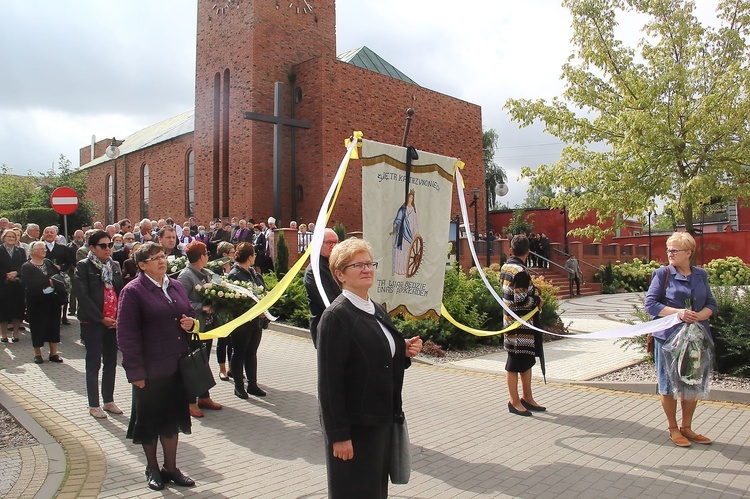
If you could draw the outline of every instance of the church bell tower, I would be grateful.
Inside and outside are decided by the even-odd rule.
[[[274,83],[281,82],[285,84],[283,116],[290,117],[296,96],[293,66],[311,59],[321,57],[335,60],[335,0],[198,0],[195,124],[194,144],[195,154],[195,213],[199,220],[220,217],[235,216],[259,219],[273,214],[273,125],[244,119],[244,111],[272,115],[274,111]],[[291,130],[284,130],[282,172],[289,174],[292,168]],[[292,188],[284,184],[282,191],[286,219],[290,214]],[[305,140],[305,134],[315,133],[320,124],[313,122],[311,130],[295,131],[296,142]]]

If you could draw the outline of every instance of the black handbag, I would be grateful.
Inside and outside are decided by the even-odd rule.
[[[67,275],[60,273],[54,274],[51,278],[54,290],[53,293],[56,303],[61,306],[66,304],[68,301],[68,293],[70,286],[70,279]]]
[[[184,391],[188,398],[192,399],[204,393],[217,384],[216,383],[209,365],[209,351],[204,343],[201,346],[189,354],[179,360],[179,368],[182,380]]]
[[[407,425],[403,412],[394,419],[393,428],[390,457],[389,472],[391,483],[396,484],[407,484],[410,478],[411,466],[410,443]]]

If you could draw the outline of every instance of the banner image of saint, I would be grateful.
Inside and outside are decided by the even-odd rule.
[[[363,140],[361,156],[362,168],[363,237],[372,245],[374,258],[379,264],[375,277],[376,283],[370,290],[371,298],[384,306],[391,315],[401,313],[415,318],[439,317],[442,300],[450,221],[453,180],[453,168],[457,159],[416,150],[417,157],[407,166],[407,148]]]
[[[416,274],[421,263],[421,254],[423,250],[422,238],[419,234],[419,227],[417,213],[415,205],[415,190],[411,189],[408,196],[407,202],[401,205],[398,210],[393,223],[393,252],[392,273],[395,275],[406,275],[410,277]],[[419,241],[419,248],[412,248],[415,240]],[[410,265],[410,255],[412,260]]]

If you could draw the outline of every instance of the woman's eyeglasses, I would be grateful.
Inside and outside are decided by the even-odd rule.
[[[343,267],[343,270],[347,270],[345,269],[352,267],[359,271],[361,271],[365,269],[365,268],[370,269],[377,269],[378,265],[378,262],[357,262]]]
[[[687,250],[681,249],[667,249],[666,253],[669,255],[675,255],[680,252],[684,251],[688,251]]]
[[[156,261],[158,262],[166,259],[166,256],[162,254],[163,255],[159,255],[145,259],[143,262],[147,262]]]
[[[96,246],[103,250],[113,248],[114,244],[114,242],[109,242],[111,243],[102,243],[94,245]]]

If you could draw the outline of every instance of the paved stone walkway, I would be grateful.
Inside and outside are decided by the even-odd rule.
[[[509,414],[503,377],[496,374],[416,364],[407,372],[404,397],[413,451],[413,475],[410,484],[390,487],[391,497],[450,498],[491,497],[676,497],[683,498],[746,497],[750,488],[750,407],[742,404],[702,402],[696,414],[695,428],[715,439],[714,445],[681,449],[669,442],[661,408],[655,395],[630,394],[555,382],[544,385],[535,381],[535,398],[550,409],[529,419]],[[181,436],[177,464],[199,483],[194,489],[167,488],[163,493],[150,492],[145,486],[143,450],[124,438],[128,414],[98,421],[87,414],[84,380],[83,347],[77,343],[78,327],[64,327],[61,351],[66,363],[33,365],[29,338],[0,350],[0,390],[25,407],[64,449],[70,473],[60,480],[60,497],[324,497],[326,493],[323,442],[318,419],[315,380],[315,353],[308,339],[275,332],[265,332],[260,351],[260,384],[268,393],[267,398],[243,401],[233,396],[231,383],[219,382],[211,396],[226,407],[194,421],[192,435]],[[119,367],[115,401],[129,413],[130,389]],[[26,491],[12,492],[21,480],[5,473],[0,474],[0,490],[13,480],[8,497],[33,497],[30,485],[22,485]],[[32,475],[49,474],[41,466]],[[45,460],[32,458],[33,466]],[[38,497],[52,497],[46,490]]]

